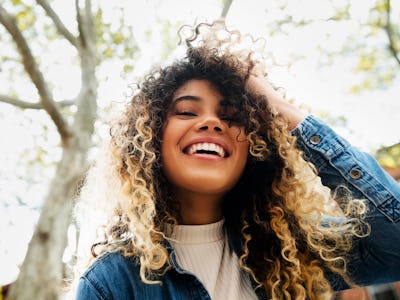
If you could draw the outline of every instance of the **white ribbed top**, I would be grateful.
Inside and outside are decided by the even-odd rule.
[[[172,246],[174,247],[178,264],[184,269],[194,274],[204,285],[213,300],[226,299],[257,299],[256,295],[252,288],[249,280],[240,268],[238,258],[234,251],[229,251],[228,241],[226,235],[223,230],[223,220],[215,223],[203,225],[181,225],[175,226],[171,241]]]

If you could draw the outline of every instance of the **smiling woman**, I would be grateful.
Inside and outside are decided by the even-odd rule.
[[[222,96],[218,90],[210,81],[191,79],[176,90],[172,98],[172,108],[167,117],[162,136],[161,154],[164,174],[171,187],[172,196],[181,206],[180,213],[183,224],[203,224],[212,223],[220,220],[222,216],[220,207],[223,197],[238,181],[246,165],[248,149],[248,144],[244,130],[244,126],[232,123],[231,118],[227,116],[226,107],[221,104]]]
[[[217,22],[213,24],[201,24],[190,30],[194,34],[186,39],[186,56],[145,76],[136,93],[111,128],[111,137],[103,154],[91,171],[83,188],[79,206],[108,207],[109,220],[104,224],[105,234],[92,248],[94,261],[78,280],[77,299],[330,299],[335,291],[358,285],[400,280],[400,245],[393,246],[389,241],[400,237],[399,219],[400,191],[398,184],[380,168],[372,157],[355,149],[322,122],[300,110],[282,98],[264,75],[263,57],[251,50],[249,39]],[[98,192],[97,197],[91,196],[94,190]],[[85,219],[95,219],[85,214]]]

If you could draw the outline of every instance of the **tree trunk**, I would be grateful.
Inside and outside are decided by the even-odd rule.
[[[94,67],[88,67],[82,71],[82,75],[87,81],[80,94],[81,108],[75,117],[73,134],[67,142],[64,141],[62,159],[58,164],[55,176],[50,186],[50,190],[45,200],[39,220],[29,246],[17,280],[11,287],[9,300],[29,300],[33,299],[54,300],[59,298],[62,285],[63,264],[62,257],[67,244],[67,230],[71,220],[71,214],[74,203],[74,198],[78,191],[79,185],[84,176],[87,169],[87,154],[91,144],[91,140],[96,114],[96,95],[97,81],[94,75]],[[83,115],[87,115],[84,121]]]
[[[92,144],[91,139],[94,129],[94,125],[97,115],[97,79],[95,74],[96,60],[95,33],[90,0],[85,0],[83,5],[77,0],[75,0],[79,33],[79,38],[75,45],[78,51],[81,67],[81,89],[76,101],[77,108],[69,136],[61,135],[63,152],[54,178],[50,185],[49,191],[45,199],[41,214],[28,248],[27,254],[21,267],[17,281],[11,287],[9,300],[55,300],[59,298],[62,285],[63,264],[62,259],[67,243],[67,231],[71,221],[71,214],[74,204],[74,199],[78,190],[80,181],[83,180],[87,167],[87,154]]]
[[[84,166],[85,164],[86,153],[82,152],[77,145],[76,140],[71,140],[69,144],[65,146],[62,158],[58,165],[55,177],[51,185],[50,190],[45,200],[39,220],[32,238],[17,281],[12,286],[9,299],[16,299],[20,300],[31,299],[58,299],[59,296],[62,272],[62,256],[66,247],[67,239],[67,229],[70,222],[70,216],[74,201],[73,199],[79,180],[81,180],[85,170]]]

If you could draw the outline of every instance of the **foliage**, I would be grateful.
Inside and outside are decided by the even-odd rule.
[[[375,155],[380,164],[386,167],[393,168],[399,166],[400,166],[400,143],[399,143],[386,147],[382,147],[377,151]]]
[[[321,16],[317,17],[311,13],[299,19],[294,17],[291,13],[292,9],[291,2],[277,2],[274,12],[281,16],[268,25],[273,35],[286,34],[305,27],[317,26],[322,23],[328,23],[336,30],[345,24],[353,27],[350,32],[342,31],[338,37],[332,32],[327,32],[319,48],[321,59],[321,65],[333,64],[337,56],[358,57],[353,63],[353,74],[358,80],[348,88],[350,93],[359,93],[371,90],[387,88],[399,79],[400,57],[400,7],[397,2],[386,0],[354,1],[348,0],[344,1],[330,1],[330,5],[317,13]]]

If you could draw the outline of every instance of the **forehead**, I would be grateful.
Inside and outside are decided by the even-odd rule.
[[[218,98],[219,101],[222,97],[222,96],[217,86],[208,80],[204,79],[191,79],[182,85],[174,92],[173,97],[173,101],[183,96],[195,96],[200,98],[205,97],[209,97]]]

